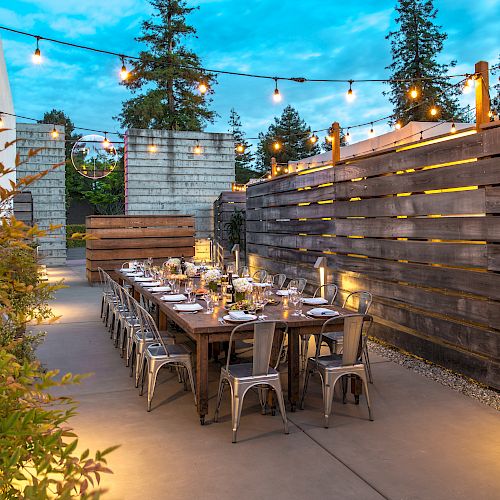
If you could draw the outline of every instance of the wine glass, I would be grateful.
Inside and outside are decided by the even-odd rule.
[[[245,265],[242,269],[242,277],[247,278],[249,278],[250,277],[249,268],[246,266]]]
[[[299,316],[298,310],[297,308],[300,299],[299,294],[296,289],[294,290],[290,289],[289,292],[289,300],[292,305],[294,309],[294,311],[291,316]]]
[[[188,279],[185,283],[185,291],[188,295],[188,302],[190,303],[194,302],[195,297],[192,298],[191,295],[193,291],[194,287],[194,283],[192,279]]]
[[[203,294],[202,298],[206,303],[206,309],[205,314],[212,314],[214,310],[214,306],[213,299],[212,295],[210,293],[207,293]]]

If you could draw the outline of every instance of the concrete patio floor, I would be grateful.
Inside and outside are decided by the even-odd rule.
[[[368,421],[364,397],[359,406],[335,402],[329,430],[322,427],[321,394],[319,380],[313,378],[304,411],[289,412],[290,436],[283,435],[280,416],[260,416],[257,396],[251,395],[246,399],[237,444],[231,444],[229,397],[225,396],[220,423],[200,426],[190,391],[185,393],[172,372],[162,371],[150,414],[146,412],[146,399],[139,396],[121,359],[99,317],[100,289],[87,286],[81,261],[67,267],[49,269],[50,279],[64,277],[69,288],[59,291],[53,305],[56,313],[64,315],[56,324],[47,327],[48,335],[37,354],[47,367],[75,373],[95,373],[80,385],[66,389],[80,402],[79,413],[72,422],[80,437],[80,445],[94,450],[122,444],[108,459],[114,475],[104,477],[104,486],[109,489],[105,499],[254,499],[258,498],[293,499],[318,498],[358,499],[491,499],[500,497],[500,414],[491,408],[380,357],[373,356],[374,383],[370,388],[375,420]],[[214,364],[211,374],[210,418],[213,414],[219,367]]]

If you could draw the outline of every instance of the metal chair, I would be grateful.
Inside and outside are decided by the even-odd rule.
[[[332,283],[328,283],[317,287],[312,298],[323,297],[327,300],[330,305],[334,305],[333,304],[338,292],[338,286]],[[311,335],[302,335],[300,341],[300,350],[301,370],[305,369],[307,361],[309,343]]]
[[[346,298],[343,304],[343,308],[347,308],[356,310],[358,314],[367,315],[371,306],[373,299],[372,293],[363,290],[350,293]],[[343,332],[327,332],[324,336],[324,342],[328,344],[331,350],[331,352],[340,353],[343,345]],[[373,322],[370,319],[368,326],[363,333],[362,344],[362,353],[368,377],[370,383],[373,383],[371,368],[369,357],[367,339],[368,341],[368,332]]]
[[[301,408],[303,408],[310,375],[315,372],[319,373],[322,381],[324,409],[325,428],[328,428],[335,386],[336,382],[346,375],[355,375],[361,378],[365,392],[369,415],[369,420],[373,420],[371,409],[366,372],[365,367],[358,355],[364,319],[364,315],[357,314],[342,317],[344,324],[344,347],[342,355],[332,354],[321,357],[320,352],[324,333],[332,323],[337,323],[342,320],[338,318],[330,318],[324,323],[317,343],[315,356],[308,359],[301,401]]]
[[[279,290],[282,289],[283,286],[286,280],[286,275],[284,274],[277,274],[273,276],[272,287]]]
[[[258,270],[253,273],[252,278],[254,280],[257,282],[264,283],[266,280],[268,274],[266,270],[260,269],[262,270]]]
[[[307,280],[304,278],[300,278],[296,279],[291,279],[288,284],[287,288],[289,289],[290,288],[292,283],[295,282],[296,282],[296,287],[298,292],[301,293],[303,292],[307,283]]]
[[[144,360],[142,368],[142,379],[140,396],[143,394],[144,384],[147,371],[147,412],[151,411],[151,404],[154,394],[158,372],[163,366],[168,365],[187,370],[188,375],[194,398],[194,402],[196,405],[196,394],[193,370],[191,359],[191,352],[185,345],[179,344],[167,344],[161,336],[151,315],[143,308],[139,306],[140,310],[141,323],[146,326],[146,330],[152,332],[155,341],[147,345],[144,352]],[[187,391],[186,381],[183,376],[184,387]]]
[[[225,385],[229,385],[231,390],[232,436],[232,442],[236,443],[244,397],[250,388],[257,387],[259,391],[259,398],[263,409],[265,408],[266,394],[269,387],[275,390],[284,426],[284,432],[288,435],[288,425],[283,394],[281,386],[279,373],[277,369],[288,327],[285,322],[269,321],[256,321],[236,326],[231,332],[226,366],[222,368],[220,378],[214,422],[217,422]],[[253,325],[253,359],[251,363],[246,363],[230,365],[232,344],[235,334],[243,329],[247,330],[250,325]],[[274,367],[269,366],[272,347],[275,333],[277,328],[283,330],[283,336],[277,361]]]

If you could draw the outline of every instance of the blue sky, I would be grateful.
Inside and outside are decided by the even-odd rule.
[[[198,37],[190,42],[206,67],[247,72],[315,78],[387,78],[389,73],[384,69],[390,62],[389,42],[384,38],[389,29],[394,28],[394,0],[295,1],[291,0],[191,0],[188,5],[199,5],[200,9],[192,13],[188,21],[198,29]],[[120,112],[122,102],[130,93],[119,84],[117,75],[121,65],[118,59],[44,42],[41,46],[45,64],[34,66],[31,62],[34,40],[1,31],[16,112],[23,115],[38,117],[51,108],[63,109],[77,125],[107,130],[118,130],[118,124],[111,118]],[[280,86],[284,99],[278,106],[272,102],[273,81],[220,76],[212,106],[220,116],[215,124],[208,127],[208,131],[226,131],[229,110],[233,107],[240,113],[245,131],[252,137],[265,129],[287,104],[293,105],[314,129],[326,128],[335,120],[344,127],[390,114],[391,108],[386,97],[382,95],[384,85],[371,83],[356,85],[357,99],[352,105],[345,102],[346,86],[342,84],[281,82]],[[139,34],[141,21],[149,16],[150,8],[147,0],[1,0],[0,5],[0,24],[45,36],[130,54],[137,54],[140,48],[133,38]],[[459,73],[472,72],[476,61],[485,60],[496,64],[500,50],[500,0],[434,0],[439,10],[438,21],[449,35],[440,61],[458,60],[458,66],[453,71]],[[352,135],[355,140],[365,139],[367,131],[360,129]],[[389,129],[385,123],[374,127],[378,134]],[[472,102],[472,96],[464,96],[464,103]]]

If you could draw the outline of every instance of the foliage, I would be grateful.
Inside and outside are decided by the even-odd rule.
[[[75,142],[79,139],[78,135],[74,133],[74,126],[72,121],[63,111],[54,109],[45,113],[43,119],[39,122],[57,125],[63,125],[65,128],[65,155],[66,203],[68,208],[71,204],[72,200],[87,200],[94,206],[96,213],[104,215],[115,215],[124,213],[124,191],[125,191],[123,170],[123,150],[116,149],[120,156],[116,169],[108,176],[102,179],[94,181],[79,174],[74,167],[71,160],[71,152]]]
[[[140,59],[131,61],[132,67],[129,78],[122,83],[134,93],[144,92],[124,102],[119,118],[123,127],[134,128],[150,128],[174,130],[201,130],[206,123],[212,123],[216,113],[208,108],[215,79],[213,75],[207,74],[201,69],[199,57],[182,43],[185,39],[196,34],[196,29],[186,23],[186,17],[195,9],[186,7],[185,0],[149,0],[155,11],[152,18],[142,23],[142,35],[136,40],[147,45],[148,50],[140,53]],[[196,90],[201,81],[209,87],[205,97]]]
[[[230,220],[225,224],[225,228],[227,231],[229,243],[232,245],[241,243],[243,239],[242,235],[245,222],[245,213],[243,210],[235,209],[231,216]]]
[[[248,182],[250,179],[259,177],[261,175],[254,170],[253,166],[255,158],[251,150],[251,144],[245,139],[245,134],[242,130],[241,119],[239,115],[234,108],[230,110],[229,125],[234,138],[235,146],[242,145],[246,150],[242,153],[235,152],[235,166],[236,182],[244,184]]]
[[[29,326],[56,319],[48,303],[54,291],[61,287],[61,283],[52,284],[40,280],[35,250],[36,239],[47,235],[55,226],[49,227],[48,231],[41,231],[37,226],[29,227],[8,214],[8,209],[14,196],[59,165],[55,165],[48,170],[11,182],[0,188],[0,211],[6,215],[2,218],[0,228],[0,499],[98,498],[103,491],[96,486],[100,481],[100,474],[111,472],[106,466],[105,456],[115,448],[110,448],[102,452],[97,451],[93,460],[86,449],[80,456],[74,453],[79,442],[66,424],[67,420],[74,415],[76,403],[69,397],[55,397],[47,391],[51,388],[79,382],[82,377],[66,374],[57,382],[58,371],[45,371],[34,359],[33,346],[40,341],[40,334],[34,335],[25,332]],[[0,178],[10,175],[14,170],[0,163]],[[29,150],[27,159],[36,155],[37,150]],[[15,164],[17,168],[22,163],[18,155]],[[6,143],[4,149],[8,148],[13,143]]]
[[[491,67],[490,72],[490,79],[496,78],[496,83],[493,87],[494,93],[492,98],[490,107],[494,113],[491,113],[496,115],[500,114],[500,79],[496,77],[500,72],[500,54],[499,57],[499,62],[495,65]],[[493,120],[494,118],[492,115],[491,119]]]
[[[389,32],[386,38],[390,40],[392,53],[392,63],[386,68],[391,70],[391,79],[406,79],[411,82],[390,82],[391,90],[387,92],[394,107],[394,114],[403,125],[411,121],[432,121],[453,119],[458,120],[462,119],[457,97],[461,90],[445,79],[448,69],[456,66],[456,61],[452,61],[448,64],[441,64],[437,62],[437,58],[442,51],[447,34],[442,31],[442,27],[435,24],[437,13],[432,0],[398,0],[396,7],[397,15],[396,22],[400,27],[396,32]],[[417,86],[419,93],[417,100],[410,99],[409,91],[412,86]],[[433,118],[429,113],[429,108],[433,104],[438,107],[439,113]],[[427,103],[410,110],[408,108],[422,101]]]
[[[85,224],[72,224],[70,225],[66,225],[66,238],[67,248],[85,247],[87,242],[79,237],[86,232],[86,228]]]
[[[278,163],[287,163],[288,161],[299,160],[312,155],[317,154],[321,151],[318,143],[313,143],[309,140],[311,135],[311,129],[292,106],[287,105],[280,117],[275,117],[274,123],[270,125],[266,133],[259,134],[259,143],[257,153],[257,164],[260,172],[263,173],[268,169],[271,162],[271,158],[275,157]],[[280,143],[281,147],[277,152],[273,146],[276,141]]]

